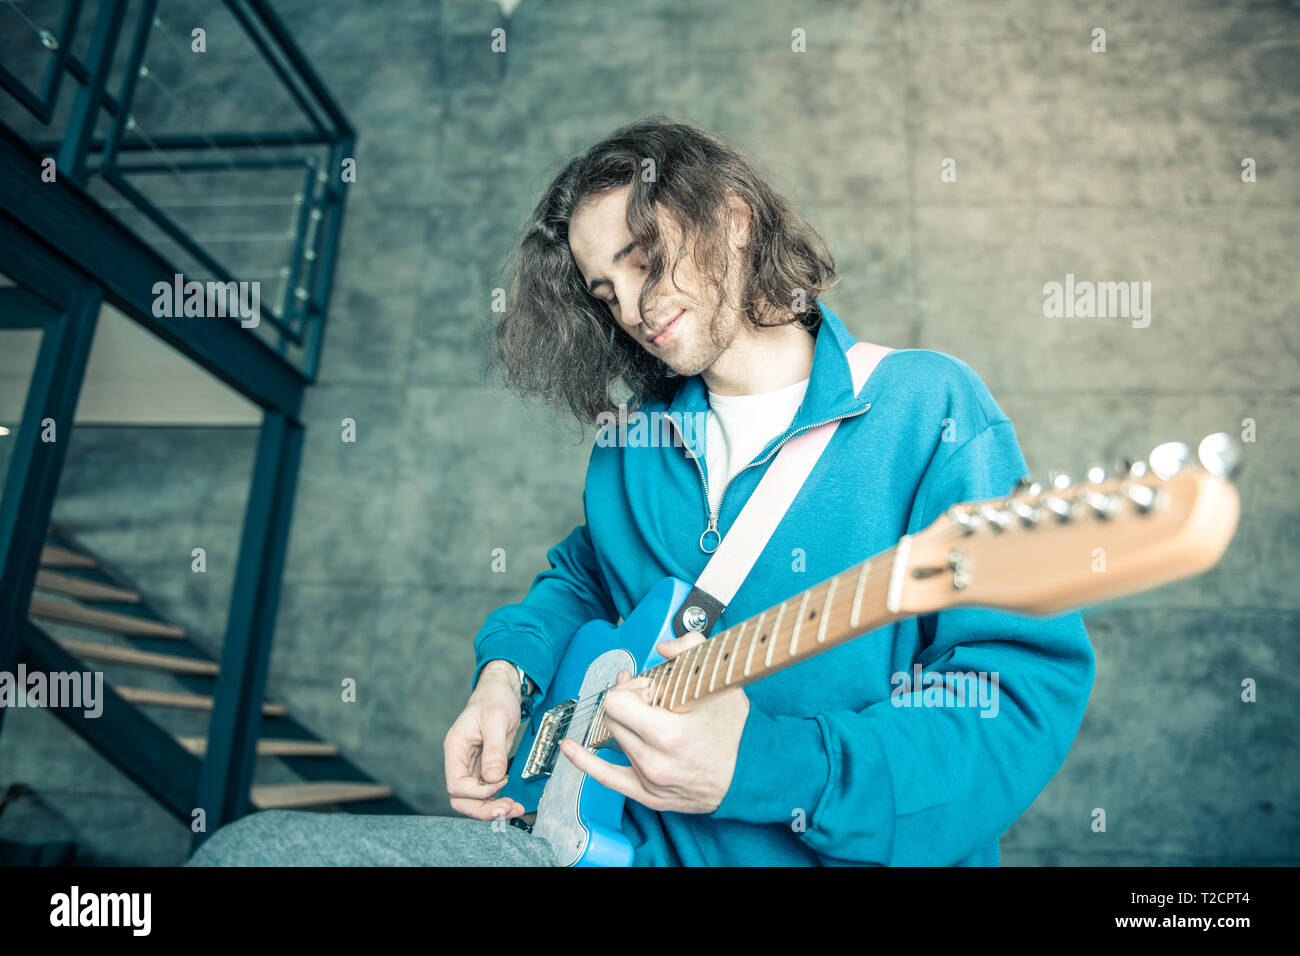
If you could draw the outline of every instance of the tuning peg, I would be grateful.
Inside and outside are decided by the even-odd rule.
[[[1089,492],[1085,497],[1085,501],[1099,519],[1107,520],[1119,514],[1123,509],[1123,498],[1115,494],[1103,494],[1099,492]]]
[[[1062,523],[1069,521],[1073,516],[1074,510],[1074,501],[1065,498],[1053,496],[1050,496],[1044,499],[1044,504],[1047,510],[1054,514],[1059,522]]]
[[[1087,480],[1093,484],[1101,484],[1107,479],[1107,472],[1104,466],[1100,464],[1093,464],[1087,470]]]
[[[1190,450],[1184,442],[1165,442],[1155,447],[1148,456],[1148,461],[1153,472],[1162,479],[1169,479],[1180,471],[1190,456]]]
[[[1049,470],[1047,474],[1047,481],[1048,487],[1058,490],[1066,490],[1071,486],[1072,480],[1068,473],[1060,472],[1053,470]]]
[[[1031,505],[1019,500],[1012,505],[1012,510],[1021,520],[1024,527],[1031,528],[1037,525],[1044,518],[1045,510],[1042,504]]]
[[[1137,479],[1143,477],[1147,474],[1148,470],[1145,460],[1139,460],[1135,461],[1131,458],[1123,457],[1116,471],[1127,476],[1127,477]]]
[[[995,532],[1002,532],[1009,526],[1012,515],[1008,512],[987,503],[979,507],[979,514]]]
[[[979,528],[979,522],[975,516],[961,507],[954,505],[948,509],[948,515],[962,530],[965,535],[969,535],[975,533]]]
[[[1021,495],[1030,496],[1038,496],[1042,491],[1042,486],[1033,480],[1031,476],[1025,475],[1020,478],[1008,494],[1005,507],[1010,508],[1019,512],[1014,503],[1014,499]]]
[[[1199,443],[1197,452],[1198,460],[1209,473],[1217,477],[1233,480],[1240,471],[1242,460],[1242,449],[1238,440],[1228,433],[1221,432],[1208,435]]]
[[[1134,482],[1125,482],[1121,487],[1121,493],[1130,499],[1138,508],[1139,512],[1144,514],[1148,512],[1154,507],[1157,497],[1156,490],[1145,484]]]

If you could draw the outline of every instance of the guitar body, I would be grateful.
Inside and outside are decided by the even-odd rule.
[[[625,797],[583,774],[560,753],[547,773],[523,780],[526,765],[542,726],[543,717],[568,702],[593,697],[614,684],[620,669],[635,675],[665,659],[655,650],[657,643],[673,639],[672,616],[691,589],[690,584],[668,577],[653,588],[619,627],[604,621],[589,622],[575,633],[543,700],[535,706],[509,768],[509,783],[498,793],[522,803],[526,814],[536,812],[532,834],[549,842],[561,866],[629,866],[634,850],[620,829]],[[584,744],[598,709],[590,705],[574,715],[560,736]],[[607,747],[594,751],[603,760],[625,766],[630,762],[620,751]]]

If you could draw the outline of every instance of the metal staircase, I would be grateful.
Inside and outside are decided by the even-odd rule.
[[[355,132],[267,0],[66,0],[59,9],[20,7],[26,21],[0,37],[0,291],[0,331],[37,331],[41,340],[20,420],[12,422],[0,506],[0,670],[78,672],[86,661],[117,672],[97,720],[60,708],[54,713],[187,825],[201,807],[207,824],[194,843],[253,809],[344,804],[359,812],[411,812],[408,807],[264,696],[303,435],[299,409],[319,366],[349,179],[344,172],[355,155]],[[129,582],[50,521],[97,318],[108,304],[261,409],[262,416],[220,657],[206,655],[180,628],[160,618]],[[250,75],[260,62],[267,94],[246,98],[248,129],[211,130],[183,100],[191,89],[226,91],[230,76]],[[199,16],[209,26],[226,17],[219,54],[241,30],[249,43],[248,67],[193,81],[217,59],[190,57],[190,28]],[[254,246],[251,217],[259,205],[236,177],[282,185],[292,214],[272,245]],[[249,322],[213,306],[214,289],[251,280],[258,271],[280,279]],[[200,284],[200,316],[159,315],[157,289],[180,278]],[[258,755],[273,756],[292,769],[302,782],[258,785],[253,778]],[[207,712],[206,734],[198,736],[168,730],[168,714]],[[142,671],[166,672],[176,683],[172,691],[141,686],[129,677]],[[140,99],[143,90],[166,93],[167,110],[151,116]],[[69,625],[102,635],[96,642],[59,635]],[[237,223],[232,234],[197,229]],[[274,87],[287,107],[272,106]],[[260,261],[240,257],[253,248]]]
[[[114,567],[84,547],[69,531],[51,525],[43,551],[19,658],[29,669],[48,673],[85,671],[85,664],[108,665],[122,680],[106,682],[103,714],[92,719],[76,708],[54,708],[54,713],[138,784],[189,825],[192,821],[192,796],[174,785],[176,780],[197,779],[199,763],[207,748],[207,736],[186,735],[169,728],[168,713],[182,710],[212,713],[214,706],[213,683],[219,672],[218,663],[187,637],[184,629],[165,621]],[[282,704],[262,701],[262,731],[255,754],[281,759],[303,782],[252,784],[249,797],[255,809],[319,807],[368,802],[367,812],[402,813],[413,811],[388,786],[373,780],[339,753],[338,745],[322,740],[291,717]],[[166,673],[177,689],[167,690],[128,684],[134,670]],[[130,729],[137,739],[129,741],[113,724],[131,707],[151,722],[146,739],[139,723]],[[65,625],[116,637],[117,641],[79,639],[48,633]],[[153,748],[157,759],[146,764],[132,758],[142,742]]]

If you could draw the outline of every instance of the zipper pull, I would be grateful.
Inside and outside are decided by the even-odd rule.
[[[711,512],[709,518],[709,522],[707,527],[700,537],[699,545],[705,553],[712,554],[720,544],[721,536],[717,526],[717,514]],[[713,543],[712,547],[706,547],[705,540],[711,533],[717,538]]]

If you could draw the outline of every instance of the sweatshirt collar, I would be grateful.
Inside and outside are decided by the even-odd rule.
[[[791,424],[775,441],[808,426],[854,413],[863,409],[868,403],[854,393],[851,372],[846,353],[856,341],[836,314],[822,302],[817,301],[822,317],[816,332],[812,368],[804,398]],[[707,387],[702,377],[697,375],[684,380],[667,408],[668,413],[681,425],[684,416],[701,416],[709,410]],[[700,455],[703,436],[699,429],[681,429],[693,454]]]

